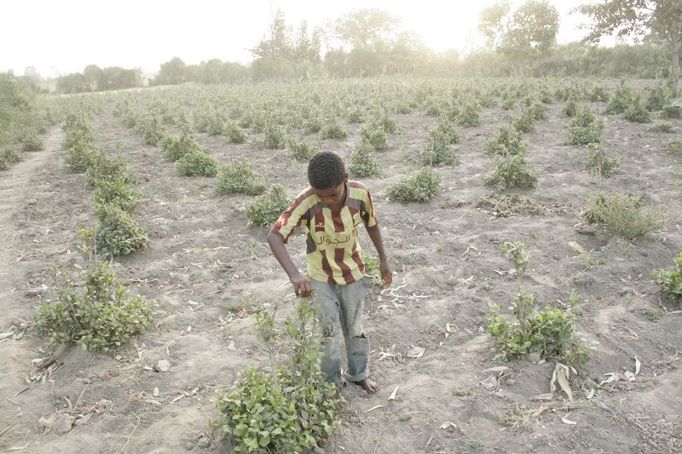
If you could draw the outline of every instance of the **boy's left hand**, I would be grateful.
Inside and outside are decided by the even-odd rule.
[[[382,281],[382,287],[389,287],[392,283],[392,272],[387,262],[381,261],[379,265]]]

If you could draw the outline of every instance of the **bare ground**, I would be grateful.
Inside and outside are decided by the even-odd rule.
[[[682,248],[681,158],[663,152],[665,136],[616,118],[608,120],[603,146],[621,162],[616,176],[602,181],[585,173],[586,150],[565,145],[567,124],[555,104],[533,133],[525,135],[530,144],[529,164],[542,172],[538,189],[517,194],[544,209],[541,215],[512,213],[505,217],[476,206],[491,192],[481,184],[494,165],[482,152],[483,143],[504,123],[504,110],[486,110],[482,127],[465,129],[458,149],[462,165],[438,169],[447,189],[428,205],[401,205],[386,201],[385,188],[414,167],[414,153],[422,146],[423,126],[433,120],[419,114],[399,117],[401,131],[380,156],[385,177],[364,181],[372,190],[395,275],[394,289],[370,297],[366,324],[373,351],[370,367],[382,390],[372,397],[347,388],[341,429],[324,449],[329,453],[496,452],[679,452],[682,448],[682,374],[680,367],[682,314],[660,302],[657,287],[648,276],[653,267],[669,266]],[[63,136],[56,129],[49,134],[45,151],[33,154],[0,177],[0,333],[15,325],[15,335],[0,341],[0,449],[27,452],[214,452],[230,450],[211,441],[207,421],[215,415],[213,392],[232,383],[242,368],[267,364],[267,356],[251,331],[253,309],[268,303],[281,318],[292,309],[293,295],[284,275],[266,248],[263,231],[247,228],[243,211],[251,197],[216,197],[213,179],[184,178],[152,148],[107,113],[94,122],[102,150],[112,153],[118,144],[145,197],[137,216],[150,235],[149,247],[117,262],[114,268],[130,290],[154,301],[155,328],[110,356],[68,348],[45,370],[31,362],[44,356],[45,340],[26,327],[39,303],[54,298],[55,272],[82,264],[76,249],[76,229],[92,224],[91,197],[81,176],[67,173],[59,146]],[[523,361],[500,364],[484,328],[490,304],[511,305],[517,286],[498,250],[503,241],[524,240],[533,256],[524,284],[541,304],[565,305],[572,289],[579,293],[579,334],[593,347],[592,358],[574,384],[575,402],[558,395],[551,403],[531,399],[547,391],[554,364]],[[585,196],[601,188],[642,194],[667,216],[663,231],[632,241],[578,233],[575,228]],[[291,163],[285,153],[227,144],[224,138],[201,136],[201,143],[222,162],[247,160],[294,196],[305,184],[305,165]],[[620,381],[596,387],[606,373],[634,371],[635,356],[643,366],[634,381]],[[323,141],[322,146],[348,157],[359,136],[352,125],[348,141]],[[289,250],[302,262],[303,238],[293,238]],[[571,240],[592,251],[589,262],[568,245]],[[406,358],[412,345],[426,349],[421,359]],[[171,361],[168,373],[154,370],[160,358]],[[501,364],[510,368],[503,373],[485,371]],[[659,309],[660,319],[645,316]],[[387,401],[397,386],[397,399]]]

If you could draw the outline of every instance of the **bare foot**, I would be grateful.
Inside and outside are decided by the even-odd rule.
[[[373,394],[377,392],[378,388],[377,384],[374,382],[368,379],[362,379],[364,380],[356,381],[352,381],[352,383],[361,387],[369,394]]]

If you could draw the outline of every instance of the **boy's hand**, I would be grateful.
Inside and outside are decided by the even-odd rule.
[[[389,287],[392,283],[392,272],[387,262],[385,261],[381,261],[379,267],[381,275],[382,281],[382,285],[384,288]]]
[[[296,296],[306,298],[311,296],[312,291],[312,287],[310,279],[305,275],[299,273],[290,279],[290,280],[294,288]]]

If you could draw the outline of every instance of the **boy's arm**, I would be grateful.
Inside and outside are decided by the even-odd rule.
[[[292,260],[285,246],[284,241],[281,235],[271,230],[267,236],[268,243],[275,257],[287,274],[297,296],[306,297],[310,297],[312,289],[310,279],[299,271],[297,267]]]
[[[382,283],[385,288],[392,284],[392,274],[384,248],[383,241],[379,226],[375,224],[373,227],[367,227],[367,231],[371,240],[374,245],[378,255],[379,261],[379,266],[382,279]]]

